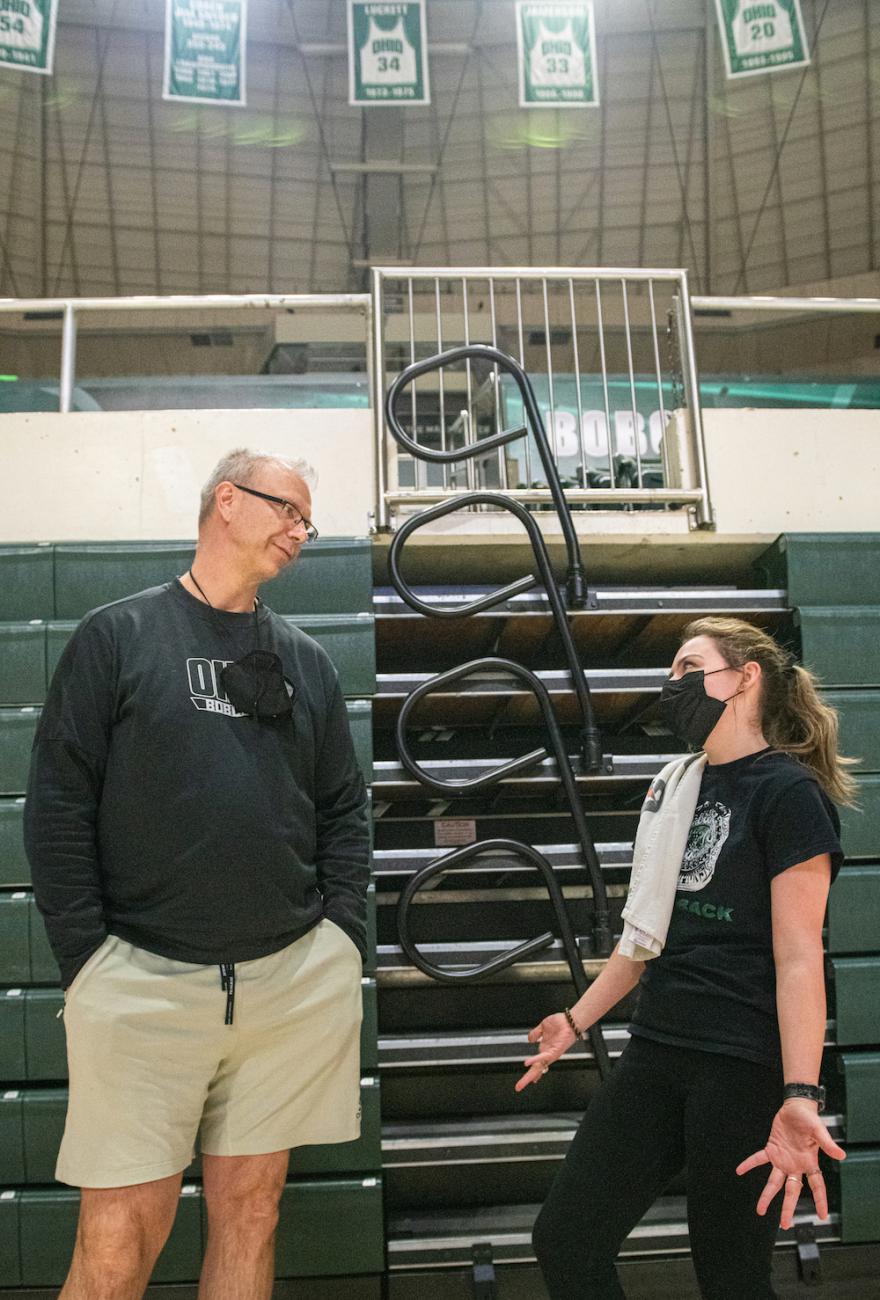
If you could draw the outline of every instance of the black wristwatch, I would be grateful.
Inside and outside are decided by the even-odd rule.
[[[796,1082],[784,1084],[783,1095],[785,1100],[796,1098],[804,1098],[818,1103],[818,1112],[822,1113],[825,1108],[825,1086]]]

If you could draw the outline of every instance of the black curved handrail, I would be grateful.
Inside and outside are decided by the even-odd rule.
[[[397,418],[397,404],[405,388],[421,376],[459,361],[482,360],[512,375],[519,388],[525,411],[534,436],[565,542],[568,559],[566,582],[568,606],[575,609],[583,608],[587,600],[587,584],[576,531],[565,499],[556,464],[533,388],[524,369],[510,356],[494,347],[483,344],[467,344],[411,364],[393,380],[386,395],[385,412],[387,423],[396,441],[417,458],[436,463],[450,463],[464,461],[527,435],[528,427],[503,430],[464,447],[445,451],[427,449],[409,437]]]
[[[587,868],[594,899],[594,947],[600,956],[611,952],[611,934],[606,891],[600,865],[577,790],[575,774],[546,688],[534,673],[511,660],[486,656],[434,677],[407,696],[397,721],[396,738],[401,764],[422,784],[448,796],[483,790],[532,767],[553,753]],[[405,521],[394,537],[388,554],[391,580],[400,597],[413,609],[430,617],[458,618],[497,606],[541,582],[545,588],[581,714],[581,750],[586,772],[600,772],[605,764],[586,677],[580,664],[566,613],[541,530],[532,515],[520,503],[498,493],[471,492],[428,509]],[[527,684],[537,699],[550,739],[550,750],[541,747],[468,781],[439,781],[424,772],[410,753],[405,732],[411,711],[427,694],[446,684],[485,669],[503,670]],[[486,504],[514,513],[527,532],[540,578],[531,574],[484,596],[451,609],[429,605],[412,591],[401,573],[401,554],[407,541],[419,527],[459,509]],[[587,602],[587,588],[578,540],[534,393],[525,371],[511,357],[487,345],[466,345],[410,365],[390,385],[386,399],[386,420],[396,441],[418,459],[444,463],[465,460],[526,435],[527,427],[502,431],[463,448],[443,452],[426,449],[409,437],[397,419],[396,406],[405,387],[421,376],[457,361],[482,359],[514,375],[538,446],[567,549],[568,563],[566,590],[569,608],[583,608]],[[510,966],[553,942],[552,933],[536,937],[481,965],[465,970],[445,971],[422,958],[409,933],[408,910],[420,888],[436,875],[477,858],[491,846],[503,846],[538,868],[547,885],[573,981],[579,997],[588,986],[562,893],[549,862],[533,847],[512,841],[497,840],[470,846],[429,864],[413,876],[401,896],[397,917],[402,946],[416,967],[441,982],[460,983],[484,978]],[[589,1037],[601,1076],[611,1068],[601,1029],[592,1027]]]
[[[405,700],[397,719],[396,740],[401,763],[416,780],[438,793],[455,796],[489,788],[543,761],[552,753],[567,800],[590,879],[594,902],[594,942],[597,953],[607,956],[611,950],[611,933],[607,894],[600,864],[577,790],[576,779],[561,730],[546,687],[532,671],[509,659],[498,657],[483,657],[437,675],[415,689]],[[488,773],[465,780],[438,780],[425,772],[409,751],[406,734],[408,720],[411,712],[425,696],[451,683],[482,671],[501,671],[519,679],[530,688],[537,699],[550,740],[550,749],[542,747],[494,768]]]
[[[543,535],[534,517],[520,503],[497,493],[473,492],[429,508],[406,520],[393,538],[389,552],[389,571],[393,585],[405,603],[418,612],[432,617],[445,618],[461,617],[491,608],[536,585],[539,580],[531,574],[472,602],[442,609],[421,600],[409,587],[401,572],[401,553],[407,541],[415,531],[436,519],[472,505],[490,505],[513,513],[524,527],[529,537],[541,582],[544,586],[557,632],[560,637],[572,684],[581,712],[581,744],[584,763],[587,772],[598,772],[604,767],[600,733],[596,725],[588,684],[579,660],[565,609],[555,579]]]
[[[534,937],[479,965],[467,968],[444,968],[429,961],[423,956],[410,934],[409,911],[419,891],[438,875],[474,866],[483,856],[500,852],[525,862],[537,869],[543,878],[550,899],[564,952],[578,997],[582,996],[588,985],[562,890],[552,866],[545,856],[532,846],[501,837],[463,847],[427,865],[410,878],[400,896],[397,912],[398,931],[402,948],[415,966],[437,982],[458,985],[494,975],[548,947],[555,941],[552,931]],[[610,1060],[601,1027],[593,1024],[587,1034],[601,1076],[605,1077],[610,1069]]]

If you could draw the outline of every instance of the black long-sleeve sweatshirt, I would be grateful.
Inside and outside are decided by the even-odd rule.
[[[273,723],[235,713],[218,680],[223,666],[255,649],[255,615],[210,610],[175,580],[93,611],[79,624],[56,670],[35,738],[25,810],[25,841],[37,901],[66,987],[108,932],[165,957],[200,964],[232,963],[264,956],[293,942],[326,915],[366,953],[365,902],[370,870],[364,782],[356,762],[343,698],[328,655],[310,638],[260,604],[258,611],[260,649],[276,651],[295,693],[293,719]]]

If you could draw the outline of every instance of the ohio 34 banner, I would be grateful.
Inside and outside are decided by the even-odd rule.
[[[349,104],[356,105],[402,103],[413,105],[430,104],[425,5],[424,0],[403,0],[399,3],[382,3],[375,0],[348,0]]]

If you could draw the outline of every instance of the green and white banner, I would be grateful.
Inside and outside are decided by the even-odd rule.
[[[425,105],[430,103],[425,6],[425,0],[405,0],[399,3],[382,3],[369,0],[348,0],[349,104],[357,105],[400,103]]]
[[[810,60],[803,22],[800,0],[715,0],[727,74],[731,78],[806,66]]]
[[[518,0],[516,11],[520,107],[578,107],[598,105],[596,45],[593,3],[589,2],[550,2],[546,0]]]
[[[171,100],[244,106],[245,101],[246,21],[246,0],[167,0],[166,15],[163,98]]]
[[[57,14],[57,0],[0,0],[0,66],[8,66],[48,75],[52,74]]]

